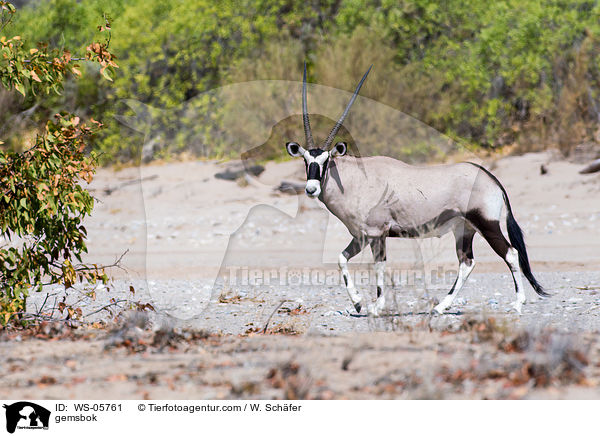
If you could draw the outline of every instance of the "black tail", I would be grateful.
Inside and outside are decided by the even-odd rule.
[[[531,270],[524,240],[523,233],[520,227],[513,216],[512,211],[508,202],[508,198],[505,193],[505,198],[507,206],[507,229],[511,245],[517,250],[519,258],[519,262],[522,272],[538,295],[544,297],[550,296],[536,280]]]
[[[519,258],[519,262],[522,272],[538,295],[542,297],[548,297],[550,296],[538,282],[533,275],[529,262],[522,230],[514,218],[509,200],[506,191],[498,179],[490,172],[485,168],[477,164],[468,162],[479,168],[492,178],[502,191],[507,210],[507,229],[511,245],[517,250]]]

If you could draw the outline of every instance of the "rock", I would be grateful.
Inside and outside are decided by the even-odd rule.
[[[274,190],[282,193],[294,195],[303,192],[305,188],[305,184],[297,182],[290,182],[285,180],[280,182],[278,186],[274,188]]]
[[[224,171],[215,174],[215,178],[225,180],[234,181],[243,177],[247,174],[252,176],[257,177],[265,170],[264,166],[260,165],[254,165],[246,167],[242,166],[238,164],[228,168]]]
[[[600,171],[600,159],[596,159],[589,164],[581,170],[578,172],[581,174],[587,174],[594,173]]]

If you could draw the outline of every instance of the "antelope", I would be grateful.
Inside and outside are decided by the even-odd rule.
[[[495,176],[479,164],[470,162],[422,167],[413,166],[392,158],[383,156],[357,157],[347,155],[347,143],[339,142],[331,146],[372,67],[362,77],[344,111],[320,148],[316,146],[312,136],[307,105],[307,80],[305,63],[302,90],[302,107],[305,147],[293,142],[286,142],[287,152],[293,157],[303,157],[306,169],[305,194],[311,198],[318,198],[347,228],[353,239],[339,256],[338,263],[350,299],[359,314],[362,307],[362,297],[354,285],[348,269],[348,261],[369,245],[373,255],[376,275],[377,295],[375,303],[367,307],[368,313],[378,317],[385,309],[385,279],[386,241],[387,237],[416,238],[440,237],[447,232],[453,232],[456,243],[455,247],[459,265],[457,277],[448,294],[432,309],[440,315],[451,305],[475,266],[472,244],[475,233],[479,233],[508,266],[511,272],[516,292],[516,300],[510,305],[520,314],[526,300],[521,275],[521,270],[536,293],[543,298],[549,296],[532,274],[522,230],[515,220],[506,190]],[[508,241],[500,228],[501,214],[505,207]]]

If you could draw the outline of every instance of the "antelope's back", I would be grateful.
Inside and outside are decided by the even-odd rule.
[[[345,209],[346,215],[355,220],[365,220],[376,211],[381,215],[387,214],[400,225],[413,225],[427,222],[435,218],[446,209],[465,214],[469,211],[476,209],[488,216],[500,215],[503,204],[503,192],[493,179],[476,165],[466,163],[425,166],[413,166],[392,158],[380,156],[359,158],[347,156],[335,160],[338,181],[327,180],[326,192],[332,197],[339,208]]]

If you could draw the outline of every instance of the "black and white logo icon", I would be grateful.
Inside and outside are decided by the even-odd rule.
[[[50,416],[51,412],[43,407],[31,402],[21,401],[23,402],[17,402],[10,405],[2,405],[6,410],[6,428],[9,433],[14,433],[16,429],[48,429]]]

